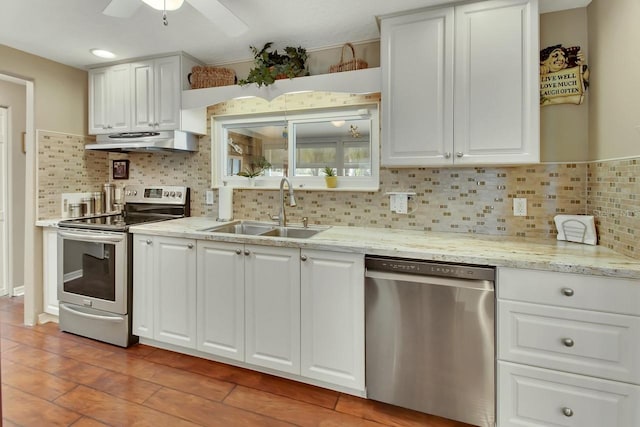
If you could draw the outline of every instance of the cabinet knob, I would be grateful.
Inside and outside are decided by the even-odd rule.
[[[307,261],[307,259],[308,259],[306,255],[301,255],[301,258],[300,256],[301,261]]]
[[[563,288],[562,290],[562,294],[566,296],[570,297],[574,295],[574,290],[570,288]]]
[[[151,245],[152,244],[152,240],[151,239],[147,239],[146,242],[147,245]]]
[[[244,253],[245,256],[249,256],[250,255],[250,251],[249,250],[245,250]]]
[[[462,152],[456,152],[456,157],[460,158],[464,156],[464,153]]]
[[[572,409],[567,407],[564,407],[562,410],[563,414],[567,417],[569,417],[573,416],[574,413]]]
[[[562,343],[567,347],[573,347],[574,345],[574,341],[570,338],[564,338],[563,340],[562,338]]]
[[[190,243],[191,244],[189,244],[186,246],[190,249],[193,249],[194,245]]]
[[[236,249],[235,253],[239,255],[242,254],[242,250],[240,249]]]
[[[444,157],[445,159],[449,159],[451,156],[451,152],[446,152],[445,154],[444,152]]]

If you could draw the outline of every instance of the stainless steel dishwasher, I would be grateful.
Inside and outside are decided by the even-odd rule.
[[[495,423],[495,303],[494,290],[495,268],[382,257],[367,256],[365,261],[366,349],[366,381],[368,398],[483,427],[493,427]]]

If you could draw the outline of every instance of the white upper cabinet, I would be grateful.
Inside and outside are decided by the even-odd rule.
[[[180,104],[181,90],[180,81],[181,77],[180,70],[180,57],[174,56],[131,64],[132,72],[132,109],[133,117],[132,124],[133,130],[139,131],[168,130],[178,129],[180,122]]]
[[[191,110],[185,114],[182,109],[182,91],[189,87],[187,76],[193,65],[198,65],[195,61],[184,55],[169,56],[93,69],[89,70],[89,134],[105,134],[134,131],[181,130],[203,133],[206,116],[205,109]]]
[[[409,15],[391,17],[382,19],[381,59],[383,72],[382,166],[408,166],[535,163],[539,161],[538,32],[537,0],[491,0],[452,7],[430,10]]]
[[[130,65],[125,63],[120,65],[90,70],[88,75],[89,79],[89,134],[104,134],[125,131],[129,129],[131,124]]]
[[[445,163],[453,150],[453,8],[447,8],[391,18],[382,20],[381,56],[383,81],[382,86],[382,149],[384,165],[405,166],[439,164]]]
[[[456,7],[455,80],[454,125],[455,153],[454,162],[460,164],[507,163],[539,163],[538,22],[537,0],[494,0]]]

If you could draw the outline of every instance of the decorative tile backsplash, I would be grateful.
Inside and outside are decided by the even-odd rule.
[[[106,153],[87,151],[83,150],[87,138],[81,136],[38,130],[37,137],[38,157],[37,161],[38,203],[38,219],[59,218],[61,215],[61,193],[74,193],[98,191],[108,179],[109,168]]]
[[[640,158],[602,162],[592,162],[588,166],[587,207],[590,214],[594,215],[601,244],[623,254],[636,258],[640,258],[640,245],[636,241],[640,234],[640,177]]]
[[[626,255],[640,259],[640,247],[634,242],[640,226],[640,186],[635,178],[640,175],[640,159],[605,162],[531,165],[507,167],[381,169],[379,192],[314,191],[296,190],[297,207],[287,207],[288,220],[299,223],[305,215],[313,223],[329,225],[345,225],[548,238],[555,238],[556,232],[553,217],[557,214],[595,214],[600,244]],[[191,189],[191,215],[217,215],[217,196],[213,205],[204,205],[205,191],[209,189],[211,178],[210,137],[200,137],[198,153],[149,153],[111,154],[83,151],[84,138],[49,132],[38,132],[39,152],[39,219],[60,217],[60,193],[98,190],[104,182],[111,181],[119,185],[131,183],[188,185]],[[234,190],[234,218],[265,220],[278,211],[278,190],[250,189]],[[409,202],[409,215],[393,214],[389,208],[389,196],[384,193],[392,191],[414,191],[417,195]],[[129,179],[112,181],[110,175],[110,160],[127,158],[131,161]],[[527,197],[528,216],[523,217],[512,216],[513,197]]]

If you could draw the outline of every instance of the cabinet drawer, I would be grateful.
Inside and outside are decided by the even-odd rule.
[[[498,359],[517,362],[548,368],[640,384],[640,333],[640,317],[562,308],[510,301],[498,300]]]
[[[506,268],[498,268],[497,285],[497,298],[592,310],[635,315],[640,315],[640,281],[634,280],[566,273]]]
[[[498,425],[502,427],[515,426],[617,427],[640,426],[640,387],[627,384],[569,374],[503,362],[498,362]]]

